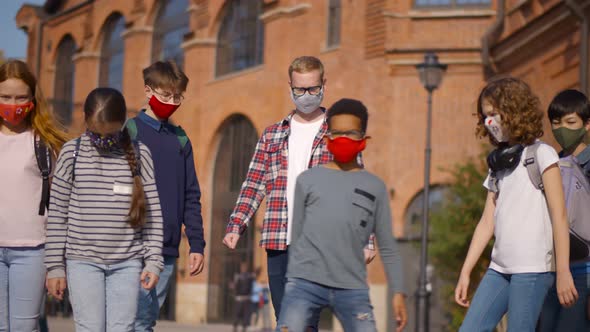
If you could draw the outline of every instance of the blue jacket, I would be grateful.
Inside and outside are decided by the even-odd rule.
[[[135,119],[137,126],[137,139],[145,144],[150,149],[154,163],[156,183],[162,209],[164,230],[163,255],[178,257],[183,223],[190,247],[190,253],[203,253],[205,245],[200,199],[201,193],[196,173],[192,146],[190,141],[182,148],[177,136],[175,126],[167,122],[161,122],[149,116],[142,110]]]

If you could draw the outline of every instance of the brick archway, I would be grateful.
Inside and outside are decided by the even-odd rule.
[[[236,202],[241,186],[243,182],[258,139],[256,130],[250,121],[243,115],[232,115],[225,122],[220,131],[220,142],[215,163],[213,186],[213,210],[211,232],[211,239],[219,239],[223,238],[228,220]],[[212,322],[231,322],[233,315],[233,294],[229,287],[230,282],[235,274],[239,269],[240,262],[247,261],[251,270],[253,266],[254,244],[254,224],[242,236],[235,250],[230,250],[225,247],[220,240],[211,241],[211,245],[208,292],[208,302],[207,321]]]

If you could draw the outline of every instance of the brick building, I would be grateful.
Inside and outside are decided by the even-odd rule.
[[[192,323],[228,321],[231,310],[231,297],[227,285],[240,260],[248,260],[253,267],[265,265],[266,254],[257,246],[262,213],[241,240],[239,250],[229,252],[221,243],[228,217],[232,209],[258,136],[266,126],[284,117],[293,108],[288,91],[287,68],[292,59],[300,55],[316,55],[325,63],[327,83],[325,106],[342,97],[359,98],[368,106],[370,113],[369,134],[373,137],[364,155],[367,168],[380,176],[390,188],[396,236],[415,237],[420,219],[423,181],[423,155],[426,125],[426,92],[420,83],[414,66],[420,62],[426,50],[436,50],[441,62],[449,65],[441,87],[434,94],[432,184],[436,186],[432,193],[433,204],[442,198],[447,175],[441,169],[479,154],[480,143],[474,139],[475,111],[477,94],[487,79],[496,73],[511,73],[524,78],[543,96],[544,106],[559,89],[579,86],[579,24],[563,0],[240,0],[48,0],[43,7],[24,5],[16,16],[17,25],[29,34],[27,61],[37,74],[42,89],[63,121],[75,132],[83,128],[82,104],[89,91],[98,86],[112,86],[123,92],[131,109],[138,110],[145,104],[141,70],[155,60],[172,58],[182,65],[190,80],[183,105],[171,120],[182,125],[193,141],[197,170],[203,193],[202,201],[207,243],[205,271],[195,279],[187,276],[185,256],[181,257],[174,291],[165,309],[169,318]],[[377,261],[369,265],[369,279],[379,330],[386,331],[387,289],[381,263]],[[413,324],[413,295],[418,268],[418,252],[412,243],[403,243],[410,314],[410,330]],[[439,304],[435,299],[432,325],[444,324]],[[572,1],[583,8],[588,1]]]

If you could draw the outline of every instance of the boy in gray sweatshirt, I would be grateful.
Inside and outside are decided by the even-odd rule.
[[[281,331],[303,332],[311,318],[318,315],[323,308],[329,307],[340,321],[345,331],[376,331],[375,322],[370,302],[363,248],[367,244],[371,233],[375,233],[390,287],[394,290],[393,309],[398,325],[397,331],[401,331],[407,320],[401,265],[401,258],[392,233],[391,214],[386,186],[379,178],[363,169],[357,162],[356,155],[363,150],[369,137],[365,135],[368,121],[368,110],[359,100],[343,99],[334,104],[327,112],[328,133],[325,137],[328,149],[334,155],[334,160],[328,164],[307,170],[298,177],[295,190],[293,230],[287,274],[288,281],[286,285],[278,326]]]

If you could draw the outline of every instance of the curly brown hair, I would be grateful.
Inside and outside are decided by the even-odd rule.
[[[543,124],[542,126],[543,113],[540,107],[540,100],[532,91],[528,84],[519,79],[511,77],[503,77],[491,81],[485,86],[478,97],[477,112],[478,122],[477,120],[476,136],[482,138],[487,136],[492,144],[496,146],[499,144],[484,126],[485,116],[481,105],[485,101],[489,102],[500,115],[502,120],[502,125],[508,132],[510,142],[519,143],[525,145],[533,144],[535,140],[543,135]]]

